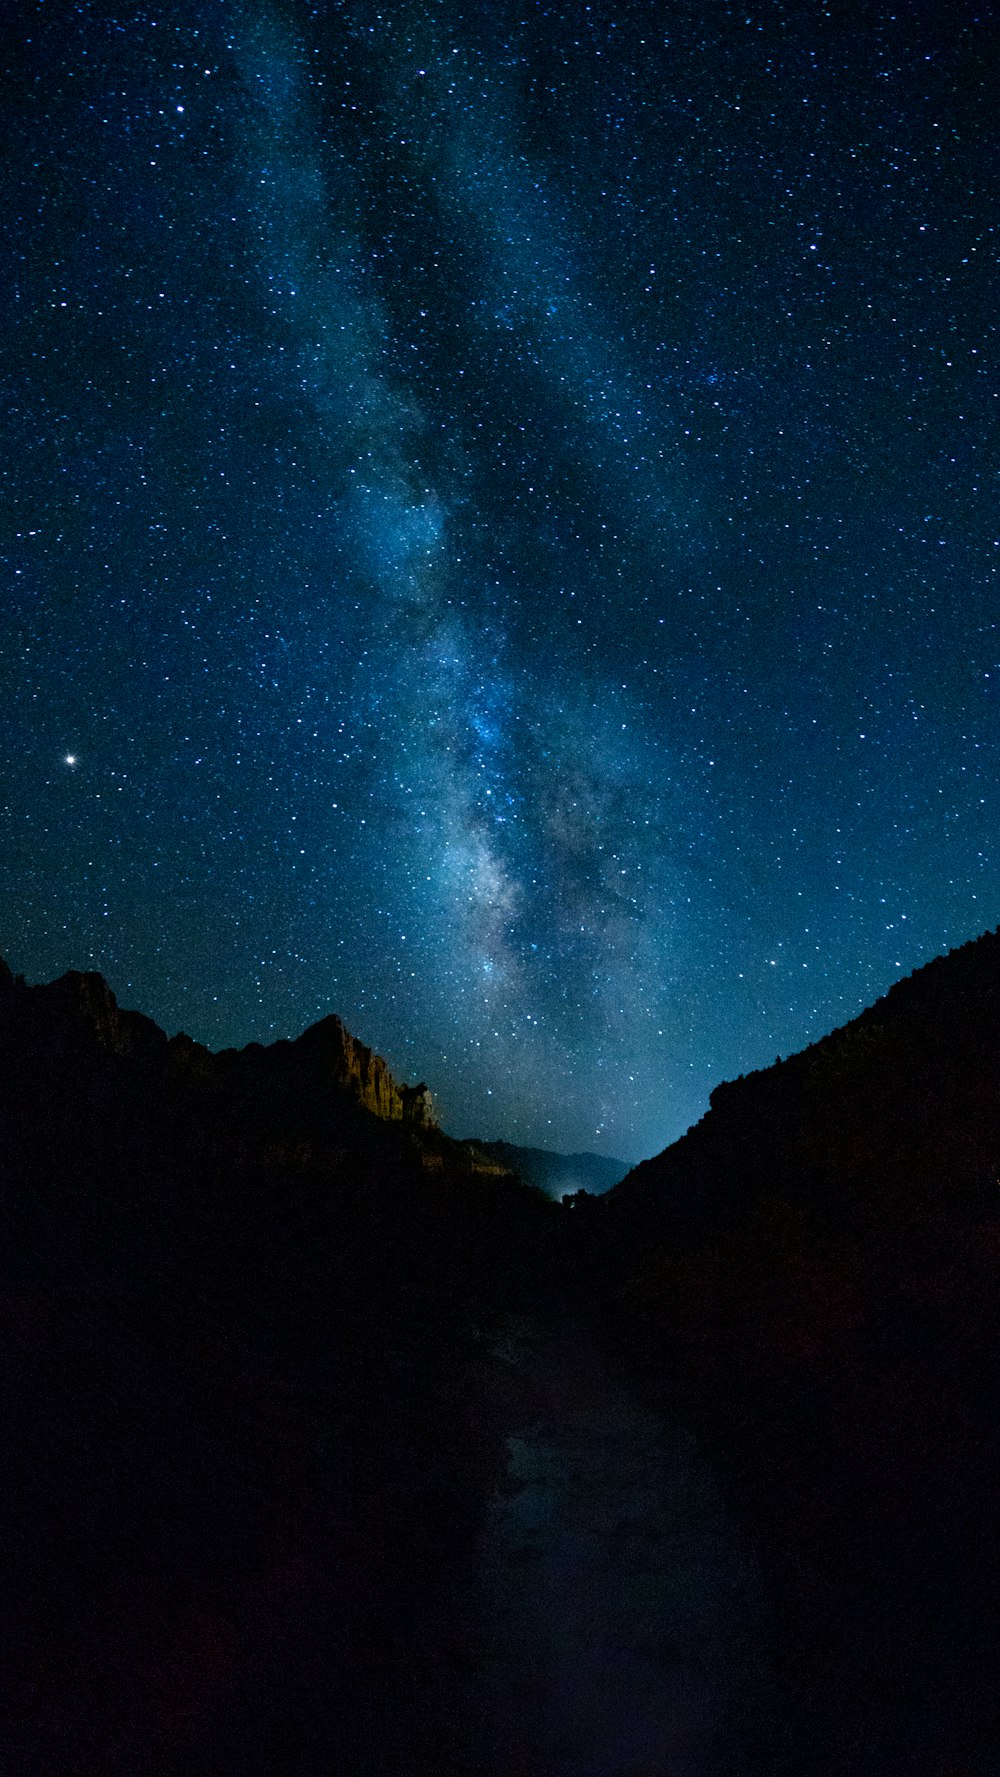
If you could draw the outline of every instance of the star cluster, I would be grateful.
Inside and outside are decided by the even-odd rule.
[[[994,28],[984,11],[794,4],[375,5],[366,0],[235,0],[114,8],[99,0],[35,0],[5,27],[9,136],[5,184],[2,749],[3,951],[31,977],[96,966],[125,1001],[214,1045],[292,1034],[332,1009],[406,1077],[428,1079],[450,1130],[632,1157],[658,1150],[703,1111],[711,1085],[819,1037],[925,959],[1000,919],[996,850],[1000,671],[998,571]]]

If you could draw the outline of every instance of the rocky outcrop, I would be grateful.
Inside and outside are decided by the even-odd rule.
[[[774,1068],[716,1089],[707,1116],[679,1143],[601,1198],[579,1194],[563,1209],[510,1175],[511,1149],[452,1141],[433,1124],[423,1088],[404,1086],[334,1018],[289,1041],[214,1053],[120,1008],[100,976],[74,973],[35,989],[0,967],[0,1308],[4,1437],[0,1441],[0,1640],[17,1655],[0,1707],[0,1771],[204,1771],[207,1777],[268,1777],[276,1768],[469,1777],[470,1759],[470,1660],[485,1676],[471,1720],[495,1747],[497,1777],[724,1768],[759,1777],[851,1777],[892,1770],[914,1777],[997,1777],[996,1669],[1000,1339],[1000,936],[992,934],[918,973],[848,1027]],[[726,1504],[761,1568],[765,1630],[723,1619],[740,1574],[718,1560],[718,1518],[698,1528],[664,1480],[662,1426],[688,1422],[723,1479]],[[754,1746],[727,1761],[711,1725],[767,1643],[775,1681],[744,1693]],[[468,1576],[483,1570],[482,1526],[489,1609],[469,1623]],[[526,1355],[502,1357],[497,1328],[534,1326]],[[687,1698],[710,1743],[702,1757],[682,1720]]]
[[[72,1048],[96,1048],[107,1053],[122,1056],[151,1055],[164,1052],[168,1041],[163,1031],[146,1015],[120,1008],[110,987],[98,972],[70,971],[51,983],[31,988],[0,959],[0,1021],[17,1020],[25,1031],[40,1036],[46,1033]]]
[[[1000,1156],[1000,931],[991,932],[916,971],[847,1025],[774,1066],[715,1087],[706,1116],[668,1150],[633,1169],[607,1199],[607,1209],[668,1238],[698,1238],[753,1213],[762,1202],[780,1199],[808,1217],[812,1224],[870,1229],[881,1220],[889,1227],[917,1213],[981,1221],[994,1216]]]
[[[0,1030],[5,1025],[21,1045],[48,1045],[70,1053],[97,1053],[159,1064],[173,1080],[216,1094],[224,1088],[231,1093],[244,1080],[258,1103],[266,1103],[271,1088],[287,1097],[289,1085],[297,1085],[301,1092],[347,1100],[379,1119],[426,1131],[437,1129],[430,1092],[423,1083],[411,1086],[397,1083],[384,1059],[353,1036],[337,1016],[329,1016],[305,1031],[299,1039],[213,1053],[181,1032],[170,1041],[156,1023],[141,1013],[121,1008],[110,986],[99,973],[71,971],[51,983],[31,988],[0,959]]]
[[[436,1126],[430,1092],[423,1082],[412,1087],[397,1083],[383,1058],[353,1036],[336,1015],[331,1015],[308,1029],[292,1046],[295,1053],[318,1079],[326,1078],[340,1090],[350,1093],[360,1105],[382,1120],[427,1128]]]

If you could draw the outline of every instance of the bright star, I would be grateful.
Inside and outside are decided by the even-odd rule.
[[[76,755],[67,754],[64,761],[66,765],[71,767],[76,765],[77,760]]]

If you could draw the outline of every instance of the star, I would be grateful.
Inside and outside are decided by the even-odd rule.
[[[328,1010],[401,1070],[428,1077],[451,1130],[648,1156],[702,1116],[712,1087],[836,1028],[905,971],[1000,919],[995,530],[982,491],[999,464],[985,345],[994,319],[985,253],[993,207],[977,57],[989,54],[982,20],[948,78],[957,213],[942,177],[939,72],[902,56],[897,112],[864,43],[817,56],[803,8],[753,30],[730,8],[708,46],[693,12],[663,43],[615,4],[591,6],[586,44],[570,6],[502,28],[488,83],[474,7],[413,5],[416,37],[378,25],[330,35],[321,8],[252,0],[208,10],[187,0],[117,36],[111,86],[96,9],[52,2],[78,34],[25,38],[22,100],[0,225],[20,291],[8,349],[20,392],[2,411],[16,644],[0,652],[0,773],[0,846],[17,915],[3,930],[18,969],[42,979],[57,930],[61,957],[146,983],[146,1012],[215,1046],[297,1031]],[[62,796],[49,747],[74,729],[129,757],[128,773],[89,762],[80,794]],[[215,145],[202,154],[172,149],[187,135],[188,112]],[[66,81],[56,109],[26,97]]]

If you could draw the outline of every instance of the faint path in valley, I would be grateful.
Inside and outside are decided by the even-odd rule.
[[[480,1568],[481,1609],[487,1658],[476,1695],[484,1748],[482,1768],[501,1777],[729,1777],[758,1770],[744,1748],[767,1697],[760,1587],[754,1563],[724,1511],[713,1480],[685,1430],[657,1419],[572,1331],[520,1324],[493,1348],[528,1380],[538,1402],[537,1415],[508,1439],[509,1472],[490,1506]]]

